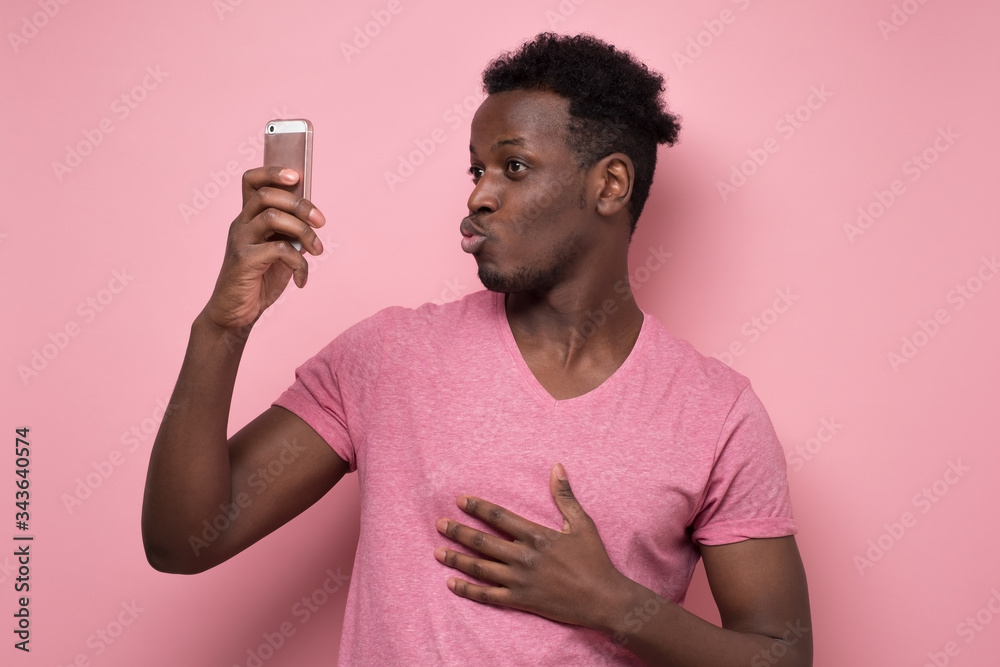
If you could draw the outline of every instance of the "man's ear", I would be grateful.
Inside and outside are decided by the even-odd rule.
[[[631,197],[635,176],[634,166],[630,158],[622,153],[612,153],[601,160],[591,169],[591,177],[595,179],[597,191],[597,213],[606,216],[614,216],[627,207]]]

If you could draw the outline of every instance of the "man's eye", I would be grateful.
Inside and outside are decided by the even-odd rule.
[[[508,170],[517,173],[525,171],[528,168],[526,164],[517,160],[511,160],[508,164]]]
[[[483,173],[483,169],[477,166],[472,166],[467,172],[472,176],[472,180],[475,182],[479,180]]]

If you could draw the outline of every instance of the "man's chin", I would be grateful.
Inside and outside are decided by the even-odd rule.
[[[511,277],[487,268],[479,267],[478,276],[484,287],[489,291],[501,293],[509,293],[513,291],[518,291],[517,287]]]
[[[502,279],[493,274],[484,275],[483,271],[479,271],[479,278],[485,288],[489,291],[501,293],[508,293],[511,291],[509,282]]]
[[[480,267],[478,276],[484,287],[489,291],[508,294],[517,292],[540,291],[551,289],[555,282],[554,277],[529,272],[523,269],[513,273],[501,273],[491,269]]]

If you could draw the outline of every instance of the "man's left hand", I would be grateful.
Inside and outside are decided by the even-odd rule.
[[[435,557],[442,563],[488,584],[480,585],[458,578],[449,578],[448,586],[455,594],[478,602],[506,606],[531,612],[557,621],[594,628],[607,628],[606,611],[617,607],[629,594],[631,581],[619,572],[611,562],[593,521],[575,498],[562,465],[557,463],[550,476],[550,491],[565,521],[560,532],[527,520],[498,505],[470,496],[458,497],[458,506],[464,511],[512,537],[513,541],[497,537],[443,517],[436,523],[438,531],[484,557],[475,557],[442,547],[435,550]]]

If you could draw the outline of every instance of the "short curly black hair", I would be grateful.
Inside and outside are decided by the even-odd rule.
[[[507,91],[531,89],[551,91],[569,100],[570,121],[567,130],[567,143],[577,158],[579,169],[588,169],[610,153],[621,152],[631,157],[635,170],[635,181],[629,207],[632,233],[648,196],[656,164],[658,143],[672,145],[676,142],[680,126],[678,117],[666,111],[662,94],[665,89],[663,76],[649,69],[632,55],[587,34],[572,36],[542,33],[515,50],[493,59],[483,72],[483,90],[488,95]]]

